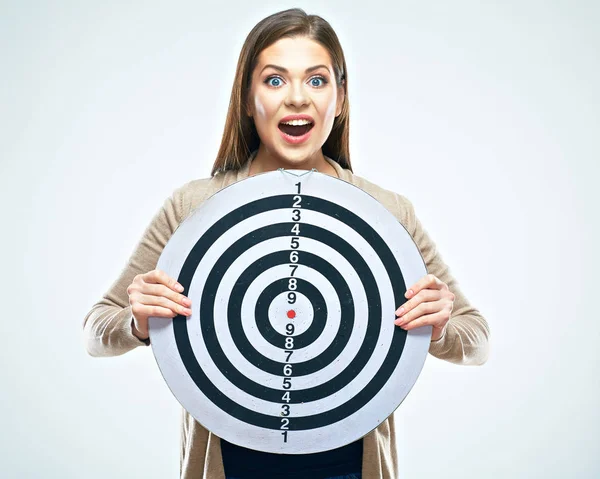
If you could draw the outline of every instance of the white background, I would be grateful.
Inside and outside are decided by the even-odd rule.
[[[154,213],[173,190],[189,180],[208,176],[219,145],[239,51],[250,28],[267,15],[296,5],[326,18],[336,30],[347,56],[351,109],[351,154],[355,173],[407,196],[471,303],[480,309],[492,330],[490,360],[482,367],[460,367],[429,356],[420,378],[398,412],[398,437],[401,478],[591,478],[600,475],[599,437],[598,268],[600,115],[599,4],[593,1],[421,2],[371,2],[349,8],[349,2],[138,2],[12,1],[0,5],[0,139],[2,222],[2,346],[0,350],[0,476],[26,478],[176,478],[179,471],[179,406],[161,377],[150,348],[139,348],[119,358],[90,358],[85,351],[81,325],[84,316],[115,279]]]

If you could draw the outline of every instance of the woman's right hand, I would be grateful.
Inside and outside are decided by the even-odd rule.
[[[137,275],[127,289],[131,306],[134,325],[134,334],[141,339],[149,338],[148,327],[148,320],[149,316],[171,318],[180,315],[188,316],[192,314],[191,308],[191,300],[179,293],[185,289],[174,279],[161,270],[156,269],[147,273]]]

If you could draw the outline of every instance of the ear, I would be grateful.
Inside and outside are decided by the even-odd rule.
[[[338,87],[337,93],[336,108],[336,112],[335,116],[337,117],[341,114],[344,102],[345,94],[344,84],[345,82],[346,81],[342,80],[342,85]]]

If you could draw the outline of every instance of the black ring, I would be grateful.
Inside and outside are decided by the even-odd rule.
[[[311,323],[306,330],[299,334],[285,335],[274,329],[269,318],[269,308],[274,298],[288,291],[289,278],[285,277],[275,281],[268,285],[260,294],[256,302],[254,313],[257,329],[264,339],[272,345],[281,349],[285,344],[286,338],[291,336],[294,340],[293,349],[299,349],[309,346],[321,335],[325,328],[328,312],[326,303],[320,291],[312,284],[300,277],[296,277],[297,283],[297,288],[294,292],[307,298],[313,308],[313,317]],[[250,283],[244,285],[242,278],[248,269],[240,277],[233,289],[241,286],[244,297]],[[264,256],[247,269],[255,267],[255,263],[263,263]],[[253,277],[261,273],[253,271]],[[256,265],[262,270],[265,265]],[[290,308],[294,308],[293,304],[288,303]]]
[[[207,377],[195,358],[188,335],[186,317],[176,316],[172,322],[177,346],[184,365],[193,380],[206,397],[228,414],[244,422],[265,428],[278,430],[281,423],[280,416],[270,416],[247,408],[237,403],[217,389]],[[406,331],[395,327],[391,344],[382,366],[362,391],[344,403],[331,410],[310,416],[296,417],[290,420],[289,430],[306,430],[325,426],[341,420],[353,414],[370,401],[374,395],[369,392],[380,390],[392,374],[402,353],[406,339]],[[394,301],[396,305],[403,303],[406,288],[403,276],[393,254],[385,242],[371,226],[351,211],[327,200],[307,195],[302,195],[302,208],[319,212],[341,221],[352,228],[368,242],[378,254],[388,274],[394,293]],[[184,287],[183,295],[187,293],[197,267],[207,250],[225,232],[241,221],[253,216],[267,211],[285,208],[289,209],[293,202],[294,195],[278,195],[253,201],[235,209],[213,224],[195,244],[183,265],[178,280]],[[373,307],[381,306],[378,298],[369,298],[369,307],[373,303]],[[301,224],[303,231],[310,225]],[[293,391],[294,395],[299,391]]]

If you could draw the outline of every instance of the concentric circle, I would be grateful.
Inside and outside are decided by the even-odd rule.
[[[233,444],[267,452],[297,454],[318,452],[343,446],[358,439],[374,429],[396,409],[413,386],[421,370],[429,348],[431,326],[406,331],[394,325],[395,309],[405,302],[405,288],[427,274],[422,257],[408,232],[382,204],[353,184],[320,173],[289,170],[266,173],[242,180],[217,192],[197,208],[177,229],[160,256],[157,267],[179,281],[192,301],[191,317],[150,318],[150,336],[156,360],[169,387],[182,406],[204,427]]]

